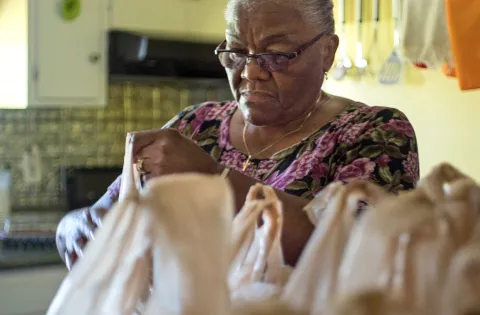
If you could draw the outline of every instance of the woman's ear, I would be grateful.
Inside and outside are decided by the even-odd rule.
[[[323,55],[324,71],[327,72],[329,71],[333,64],[335,59],[335,55],[339,44],[339,39],[337,35],[333,34],[325,36],[323,43],[324,51],[323,50]]]

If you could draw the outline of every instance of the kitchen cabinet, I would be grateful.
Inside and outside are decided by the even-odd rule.
[[[4,271],[0,270],[0,315],[44,315],[48,308],[60,285],[67,273],[66,267],[62,266],[46,267],[26,269],[21,269],[10,271]]]
[[[79,106],[102,106],[106,104],[107,84],[107,63],[106,56],[107,50],[108,4],[106,0],[1,0],[0,5],[0,107],[7,108]],[[67,18],[69,11],[72,18]],[[74,14],[77,8],[79,15]]]
[[[111,0],[111,7],[110,28],[116,30],[130,31],[148,34],[157,34],[165,38],[212,42],[219,42],[223,40],[225,28],[224,13],[227,0],[139,0],[135,1],[129,0]]]

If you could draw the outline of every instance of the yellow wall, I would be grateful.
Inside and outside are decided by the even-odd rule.
[[[147,33],[157,33],[163,37],[196,41],[221,42],[224,38],[225,21],[224,20],[224,13],[227,0],[151,0],[147,1],[143,0],[113,0],[113,8],[110,20],[110,27],[116,29],[140,31]]]
[[[28,38],[27,5],[27,0],[0,0],[0,104],[1,108],[22,108],[27,103],[28,97],[28,86],[26,83],[28,79],[28,50],[27,42]]]
[[[348,79],[341,81],[328,80],[326,84],[326,91],[348,97],[368,104],[395,107],[405,112],[412,122],[415,128],[419,142],[420,164],[422,176],[431,169],[431,167],[443,161],[449,162],[476,179],[480,181],[480,141],[476,139],[480,132],[480,90],[465,92],[460,92],[455,79],[445,77],[441,72],[434,70],[419,70],[407,64],[401,83],[393,86],[383,86],[377,83],[377,76],[368,77],[359,81]],[[371,26],[367,22],[364,31],[367,35],[364,41],[367,55],[372,52],[370,61],[373,69],[378,69],[391,52],[393,27],[391,19],[391,0],[380,0],[383,7],[381,11],[382,21],[379,28],[379,41],[376,50],[370,50],[369,40],[372,33]],[[354,43],[356,39],[355,25],[351,23],[348,27],[347,35],[340,38],[348,43],[349,56],[354,57]],[[348,17],[350,21],[353,17],[353,0],[346,0],[349,11]],[[366,14],[370,13],[371,0],[364,0]]]

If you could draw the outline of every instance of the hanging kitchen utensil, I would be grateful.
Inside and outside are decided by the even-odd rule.
[[[356,0],[355,13],[355,25],[357,29],[357,36],[356,51],[354,63],[355,67],[354,75],[358,78],[365,75],[368,64],[368,62],[363,53],[363,12],[362,7],[363,5],[362,0]]]
[[[378,73],[379,67],[378,63],[380,58],[380,54],[378,44],[378,29],[379,23],[380,1],[378,0],[373,0],[372,9],[372,17],[373,35],[367,53],[367,60],[374,61],[373,63],[369,63],[369,68],[368,75],[374,75]]]
[[[390,55],[385,62],[382,67],[379,76],[379,82],[383,84],[394,84],[398,83],[401,77],[403,69],[403,60],[400,53],[400,37],[399,22],[400,0],[393,0],[392,11],[394,22],[394,42],[393,49]]]
[[[347,54],[346,37],[346,23],[345,14],[346,16],[345,0],[338,0],[338,11],[339,21],[341,25],[341,30],[340,32],[341,36],[338,53],[339,53],[339,58],[333,70],[333,78],[336,80],[340,80],[344,78],[348,70],[352,68],[352,63],[350,59]]]

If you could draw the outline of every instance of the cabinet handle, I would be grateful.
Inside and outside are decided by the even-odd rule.
[[[100,53],[91,53],[89,56],[89,61],[93,64],[98,62],[101,58],[101,57]]]

